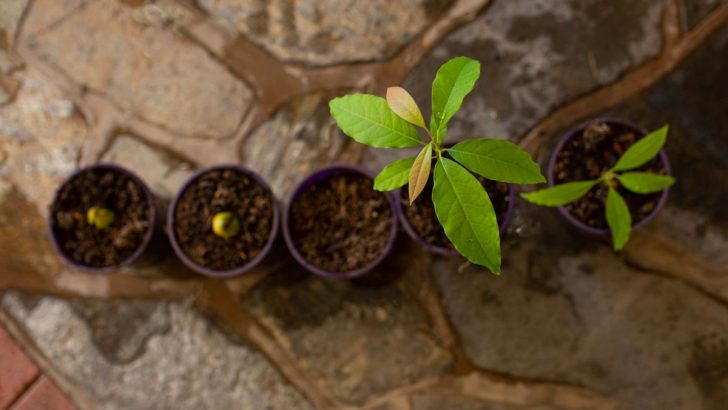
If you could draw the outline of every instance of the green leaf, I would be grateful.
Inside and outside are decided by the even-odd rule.
[[[509,183],[532,184],[546,182],[537,164],[532,160],[531,156],[516,145],[508,141],[496,139],[471,139],[459,143],[447,150],[451,156],[470,170],[488,179]]]
[[[494,209],[488,195],[473,174],[455,162],[446,158],[440,158],[436,164],[434,174],[433,201],[437,217],[442,225],[447,236],[457,250],[471,262],[485,267],[499,275],[501,262],[499,228]]]
[[[629,172],[617,176],[617,178],[624,187],[629,190],[636,193],[646,194],[661,191],[674,184],[675,178],[668,176],[644,172]]]
[[[633,169],[642,165],[656,156],[665,143],[668,131],[668,124],[654,131],[638,141],[628,148],[614,166],[612,170],[619,171]]]
[[[575,201],[586,194],[600,180],[590,180],[588,181],[579,181],[566,183],[528,193],[522,193],[521,196],[528,201],[538,205],[547,206],[560,206]]]
[[[473,88],[480,75],[480,62],[466,57],[456,57],[443,64],[438,71],[432,85],[432,115],[430,125],[431,133],[437,144],[441,143],[444,137],[448,122],[460,108],[464,98]]]
[[[388,87],[386,94],[386,100],[391,110],[401,118],[408,122],[420,127],[425,128],[425,123],[420,110],[413,98],[404,88],[398,87]]]
[[[386,166],[376,177],[374,181],[374,189],[378,191],[391,191],[407,184],[410,170],[415,160],[415,157],[408,157],[396,161]]]
[[[330,111],[337,124],[346,135],[363,144],[380,148],[394,148],[411,147],[423,143],[420,138],[415,127],[397,116],[389,107],[385,99],[377,96],[365,94],[353,94],[333,99],[329,103]]]
[[[431,169],[432,157],[432,142],[423,148],[416,158],[409,174],[409,202],[410,206],[420,194],[428,181]]]
[[[617,190],[610,188],[608,192],[606,206],[606,218],[612,234],[613,247],[615,251],[621,250],[627,242],[629,238],[632,224],[631,217],[627,204]]]

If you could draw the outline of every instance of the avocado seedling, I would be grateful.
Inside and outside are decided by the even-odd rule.
[[[513,143],[499,139],[478,138],[463,141],[452,146],[444,146],[448,123],[459,110],[466,95],[471,92],[480,75],[480,62],[466,57],[455,57],[440,67],[432,84],[432,115],[427,126],[420,109],[410,94],[401,87],[388,87],[386,98],[367,94],[353,94],[333,99],[329,104],[331,114],[342,132],[360,143],[377,148],[393,148],[422,147],[418,155],[401,159],[385,167],[374,181],[374,190],[390,191],[408,184],[409,202],[413,203],[425,188],[432,174],[432,200],[437,218],[446,235],[457,251],[471,262],[485,267],[495,274],[500,273],[501,260],[499,227],[494,209],[488,194],[474,174],[490,180],[508,183],[527,184],[546,182],[538,166],[527,153]],[[424,141],[418,132],[418,127],[428,137]]]
[[[629,208],[652,211],[654,207],[648,202],[632,200],[633,206],[628,206],[625,195],[632,197],[653,194],[664,190],[674,184],[675,180],[672,176],[659,174],[655,170],[665,166],[659,163],[648,170],[638,170],[647,164],[658,159],[656,157],[665,143],[668,131],[668,125],[664,125],[631,145],[609,165],[598,171],[602,175],[588,179],[571,181],[529,193],[523,193],[522,197],[532,203],[544,206],[562,206],[575,203],[587,195],[592,199],[601,201],[604,209],[604,217],[610,231],[614,250],[621,250],[628,242],[633,223],[633,218]],[[628,131],[619,132],[605,123],[596,123],[585,129],[583,137],[588,140],[581,145],[601,146],[611,148],[620,144],[619,138],[630,140],[634,138],[634,134]],[[600,168],[595,159],[588,155],[571,155],[572,161],[591,162],[593,170]],[[601,223],[586,212],[579,212],[579,215],[586,215],[586,219],[593,225]],[[592,210],[598,207],[588,204],[584,207]],[[604,194],[594,193],[599,187]],[[605,158],[604,153],[598,158]]]

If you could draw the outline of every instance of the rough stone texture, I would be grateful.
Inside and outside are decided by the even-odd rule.
[[[29,0],[5,0],[0,3],[0,45],[12,43],[15,36],[18,25],[29,2]]]
[[[569,382],[589,387],[617,398],[629,409],[671,409],[700,408],[705,404],[717,409],[728,386],[728,374],[705,369],[724,369],[728,363],[715,360],[728,352],[728,318],[722,305],[702,297],[695,291],[673,281],[643,274],[622,264],[605,246],[594,252],[582,252],[573,256],[550,258],[545,253],[517,262],[523,255],[512,250],[507,257],[513,261],[499,279],[480,271],[453,276],[453,266],[441,264],[435,270],[445,296],[445,304],[463,339],[467,354],[480,366],[520,376]]]
[[[171,199],[193,171],[193,165],[187,162],[174,157],[165,151],[151,147],[129,135],[123,134],[117,136],[111,147],[101,159],[105,162],[113,162],[133,170],[147,185],[154,194],[163,199]]]
[[[248,106],[252,101],[252,94],[246,85],[214,60],[204,51],[179,34],[168,28],[176,15],[158,7],[159,12],[144,12],[145,8],[127,8],[116,1],[98,0],[83,8],[64,20],[60,25],[28,40],[30,45],[80,83],[107,94],[122,107],[154,123],[159,124],[183,136],[219,138],[231,135],[240,123]]]
[[[144,353],[144,349],[148,340],[155,335],[162,335],[168,332],[170,328],[167,304],[154,301],[133,300],[127,301],[107,301],[76,299],[71,302],[72,309],[81,319],[87,323],[93,343],[106,360],[115,364],[123,364],[130,363]]]
[[[309,0],[298,2],[291,2],[287,0],[199,0],[199,4],[209,12],[235,27],[242,33],[282,61],[302,63],[316,66],[359,61],[379,60],[391,57],[447,8],[451,0],[413,0],[405,2],[382,0],[359,1],[355,0]]]
[[[438,342],[425,313],[415,300],[416,291],[406,291],[396,285],[397,273],[408,271],[403,257],[401,261],[388,261],[369,276],[358,281],[331,281],[295,270],[271,278],[258,287],[247,302],[264,323],[271,328],[284,345],[288,346],[298,361],[309,367],[331,392],[345,402],[361,403],[370,398],[375,398],[390,389],[442,373],[451,365],[452,357]],[[422,267],[415,260],[413,270]]]
[[[515,410],[515,407],[493,404],[487,404],[480,401],[457,395],[451,394],[424,393],[424,394],[415,395],[412,400],[412,410],[503,410]],[[558,410],[549,406],[541,406],[536,409],[530,408],[536,410]]]
[[[431,84],[437,69],[443,62],[456,56],[467,55],[481,61],[481,79],[472,94],[464,100],[463,110],[450,122],[449,137],[456,140],[470,137],[487,137],[516,139],[554,108],[574,97],[614,80],[628,68],[654,57],[661,50],[660,23],[662,2],[643,0],[627,2],[610,2],[607,7],[602,1],[568,0],[511,0],[494,2],[481,17],[446,38],[419,66],[409,77],[405,85],[422,106],[428,119],[430,114]]]
[[[24,22],[22,35],[28,36],[36,34],[41,31],[50,28],[69,16],[74,13],[77,9],[83,5],[88,4],[97,0],[34,0],[32,6],[33,11],[29,13]]]
[[[705,17],[719,6],[727,2],[724,0],[682,0],[683,8],[683,12],[684,26],[689,29],[694,27],[696,25]]]
[[[267,181],[278,198],[285,199],[291,189],[308,173],[320,166],[330,163],[340,154],[346,138],[337,128],[329,113],[327,95],[313,94],[304,96],[294,101],[257,129],[247,138],[242,152],[244,164],[260,174]]]
[[[168,304],[169,332],[149,336],[143,353],[129,363],[121,365],[106,360],[93,336],[94,321],[87,323],[76,315],[69,302],[52,298],[44,298],[32,309],[26,308],[19,300],[18,293],[12,291],[3,297],[2,304],[24,327],[44,354],[100,409],[157,409],[164,408],[187,409],[213,408],[272,409],[311,409],[310,405],[294,390],[286,384],[274,368],[258,353],[229,341],[187,305],[180,303]],[[123,316],[114,316],[131,308],[106,310],[104,316],[123,321]],[[125,340],[117,344],[138,343],[134,340]]]
[[[13,103],[0,108],[0,180],[13,185],[38,207],[39,212],[45,213],[55,188],[63,177],[75,169],[81,145],[85,137],[86,129],[84,121],[76,111],[73,103],[68,99],[42,75],[32,69],[20,72],[15,72],[12,77],[22,84]],[[2,189],[0,189],[0,200],[2,197]]]

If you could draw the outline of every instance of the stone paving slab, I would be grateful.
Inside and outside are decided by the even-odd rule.
[[[189,18],[182,7],[171,2],[164,2],[168,9],[156,5],[152,12],[124,7],[114,0],[99,0],[86,5],[51,28],[27,39],[29,46],[58,66],[79,83],[98,91],[106,93],[125,110],[131,111],[184,137],[198,137],[219,138],[230,136],[240,123],[247,108],[253,101],[252,93],[246,84],[236,78],[206,53],[170,27],[175,21]],[[76,44],[67,48],[65,44]]]
[[[245,346],[231,342],[185,303],[147,303],[155,313],[145,313],[141,301],[89,301],[71,302],[54,298],[43,298],[31,303],[20,292],[8,292],[2,299],[2,306],[21,322],[38,347],[70,381],[81,389],[96,406],[107,409],[160,409],[238,408],[256,410],[261,408],[303,410],[311,408],[301,396],[283,381],[280,375],[262,355]]]
[[[421,251],[409,248],[405,257],[392,258],[365,278],[352,281],[331,281],[304,272],[299,268],[290,269],[261,283],[244,302],[261,321],[272,329],[283,345],[288,346],[294,357],[312,370],[333,394],[346,403],[361,404],[399,386],[444,374],[453,364],[453,357],[443,344],[417,297],[419,289],[417,275],[423,268],[422,262],[428,259]],[[394,251],[404,253],[408,246],[401,243]]]
[[[44,232],[46,206],[56,184],[82,161],[114,161],[137,171],[165,205],[188,175],[207,160],[175,153],[176,140],[228,159],[237,158],[269,180],[277,197],[286,198],[294,184],[314,168],[351,156],[351,146],[330,120],[326,102],[357,84],[368,90],[391,86],[372,82],[381,74],[403,72],[398,51],[409,44],[432,49],[405,81],[420,102],[428,101],[434,69],[449,57],[467,53],[483,62],[483,78],[450,128],[455,137],[486,136],[519,140],[532,126],[575,98],[619,79],[632,68],[657,56],[664,43],[661,25],[675,2],[631,2],[494,0],[479,15],[461,16],[462,26],[450,34],[436,31],[421,44],[416,36],[450,7],[478,9],[478,0],[418,1],[407,10],[402,2],[265,2],[221,0],[139,2],[107,0],[34,0],[26,13],[3,14],[0,30],[19,31],[17,48],[0,42],[0,156],[0,308],[16,322],[69,385],[97,408],[335,408],[379,410],[601,408],[578,389],[617,400],[622,409],[719,408],[728,400],[728,325],[722,293],[667,270],[647,268],[634,249],[617,256],[604,244],[580,237],[549,211],[520,203],[504,245],[504,274],[497,278],[453,260],[427,256],[402,234],[394,255],[368,277],[354,281],[330,281],[306,274],[279,254],[271,268],[226,281],[205,281],[183,268],[167,249],[162,259],[99,278],[71,271],[53,255]],[[667,238],[719,284],[725,275],[728,220],[721,187],[728,176],[725,82],[726,28],[721,29],[675,71],[640,94],[620,102],[606,114],[628,118],[648,128],[670,122],[673,126],[667,148],[679,179],[667,207],[641,238]],[[256,48],[236,32],[280,60],[267,85],[285,72],[297,87],[276,111],[261,103],[246,80],[260,89],[244,65],[225,58],[225,47]],[[724,11],[719,0],[678,1],[683,28],[697,27],[700,20]],[[185,31],[200,21],[227,28],[225,41],[207,36],[204,41]],[[378,171],[385,161],[404,152],[365,151],[362,165]],[[308,79],[332,78],[325,91],[308,92]],[[362,61],[378,61],[377,73],[362,75]],[[546,137],[542,161],[564,129]],[[544,392],[540,383],[554,383],[564,396]],[[479,396],[472,392],[490,383],[497,387]],[[26,0],[7,2],[15,10],[24,10]],[[514,392],[521,400],[507,401],[502,392]],[[345,79],[349,71],[363,78]]]
[[[365,2],[354,0],[307,0],[294,3],[283,0],[264,1],[256,0],[200,0],[200,5],[213,15],[228,23],[282,61],[304,63],[318,66],[349,62],[379,60],[391,57],[397,50],[409,42],[428,24],[432,23],[450,4],[452,0],[413,0],[405,2],[382,0],[372,0]]]

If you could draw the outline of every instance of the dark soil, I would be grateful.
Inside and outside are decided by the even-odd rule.
[[[295,198],[291,206],[289,223],[294,244],[304,259],[316,267],[331,272],[347,272],[364,267],[380,255],[389,241],[392,227],[392,213],[389,202],[384,194],[373,190],[373,181],[368,177],[358,174],[342,172],[316,182]]]
[[[232,168],[207,172],[190,185],[178,200],[174,215],[174,231],[177,241],[185,255],[198,265],[217,271],[225,271],[241,267],[256,257],[264,248],[268,240],[272,229],[274,214],[273,195],[251,177]],[[240,229],[239,234],[227,239],[218,236],[213,233],[211,222],[215,214],[225,211],[233,213],[239,219]]]
[[[128,176],[118,171],[101,169],[94,169],[81,173],[62,186],[50,210],[52,217],[52,230],[62,251],[75,262],[85,266],[98,268],[118,266],[132,255],[141,245],[150,226],[151,212],[147,198],[142,188]],[[101,230],[87,223],[87,211],[94,206],[110,209],[115,215],[115,220],[108,228]]]
[[[427,243],[443,248],[455,250],[455,248],[449,240],[436,216],[432,198],[433,179],[431,175],[426,187],[410,207],[409,203],[407,186],[401,190],[401,205],[408,222],[418,236]],[[492,181],[476,175],[476,177],[485,189],[493,205],[499,225],[505,219],[510,201],[509,189],[506,183]]]
[[[585,128],[583,133],[572,138],[559,150],[553,172],[555,184],[599,178],[607,170],[613,167],[627,148],[644,136],[636,133],[632,128],[612,123],[593,123]],[[582,199],[564,206],[572,215],[589,226],[600,229],[608,229],[604,210],[608,188],[601,183],[592,188]],[[646,218],[656,207],[663,192],[648,194],[636,194],[618,186],[618,191],[624,198],[630,210],[634,224]],[[667,173],[659,155],[638,169],[630,170],[663,174]]]

